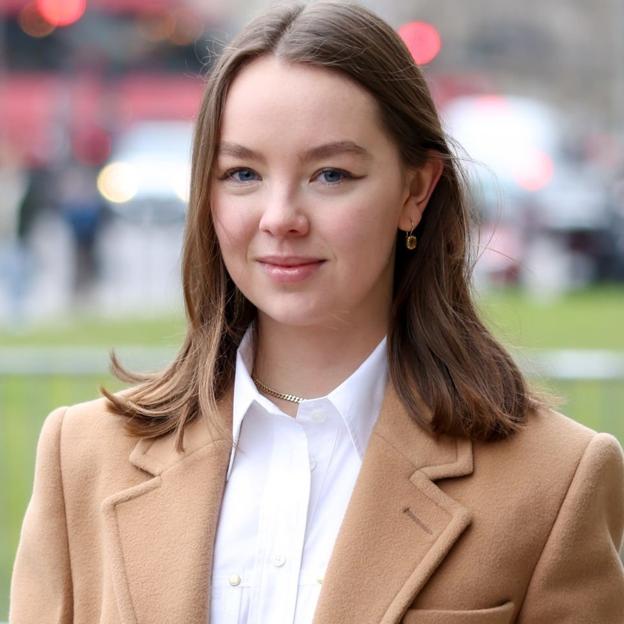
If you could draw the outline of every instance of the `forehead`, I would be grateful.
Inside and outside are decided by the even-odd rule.
[[[285,135],[302,142],[319,143],[321,139],[364,141],[387,140],[386,134],[381,124],[377,101],[365,89],[343,74],[324,68],[285,61],[270,54],[254,60],[243,68],[233,81],[226,100],[221,126],[221,135],[224,140],[245,139],[249,140],[282,139]]]

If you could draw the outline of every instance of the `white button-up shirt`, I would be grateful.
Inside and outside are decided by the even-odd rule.
[[[249,330],[240,345],[237,355],[233,403],[233,437],[237,444],[231,454],[214,551],[210,624],[308,624],[312,622],[325,571],[367,447],[371,432],[379,414],[387,380],[387,362],[385,338],[351,376],[326,396],[300,402],[296,417],[288,416],[258,391],[250,376],[253,359],[253,334]]]

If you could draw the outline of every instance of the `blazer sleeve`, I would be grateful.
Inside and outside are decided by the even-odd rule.
[[[535,568],[517,620],[517,624],[535,624],[545,622],[564,622],[568,624],[622,624],[624,620],[624,570],[619,554],[622,543],[624,519],[624,466],[622,450],[615,438],[607,434],[597,434],[590,441],[583,454]]]
[[[45,421],[38,442],[33,490],[23,523],[12,576],[9,620],[11,624],[70,624],[73,618],[72,605],[72,585],[61,461],[61,435],[63,419],[66,408],[59,408],[51,413]]]

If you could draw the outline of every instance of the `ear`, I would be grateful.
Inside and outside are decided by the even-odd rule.
[[[410,168],[406,175],[406,188],[404,196],[404,200],[399,222],[399,228],[405,231],[409,231],[418,225],[430,198],[443,172],[444,166],[442,158],[434,154],[430,153],[426,162],[418,168]]]

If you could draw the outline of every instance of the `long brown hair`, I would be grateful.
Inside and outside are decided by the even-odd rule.
[[[136,436],[157,437],[175,430],[177,447],[181,450],[184,425],[203,414],[223,431],[223,423],[216,422],[216,403],[233,384],[236,348],[256,314],[254,306],[242,295],[225,269],[211,217],[210,184],[224,106],[230,86],[243,65],[262,55],[272,54],[289,62],[313,65],[342,73],[366,89],[376,99],[387,132],[394,140],[406,165],[421,166],[432,153],[443,160],[444,170],[416,232],[419,240],[415,253],[405,250],[402,238],[397,239],[393,303],[388,342],[390,376],[398,394],[415,421],[431,430],[485,440],[506,437],[519,427],[536,403],[516,365],[479,319],[470,295],[469,229],[466,187],[458,160],[450,149],[426,83],[399,36],[383,20],[360,6],[332,1],[274,7],[250,23],[225,49],[210,74],[197,122],[193,151],[191,192],[182,263],[184,296],[188,323],[185,341],[174,361],[161,374],[141,375],[126,372],[113,356],[113,370],[122,380],[139,384],[118,396],[103,390],[118,413],[128,416],[127,429]]]

